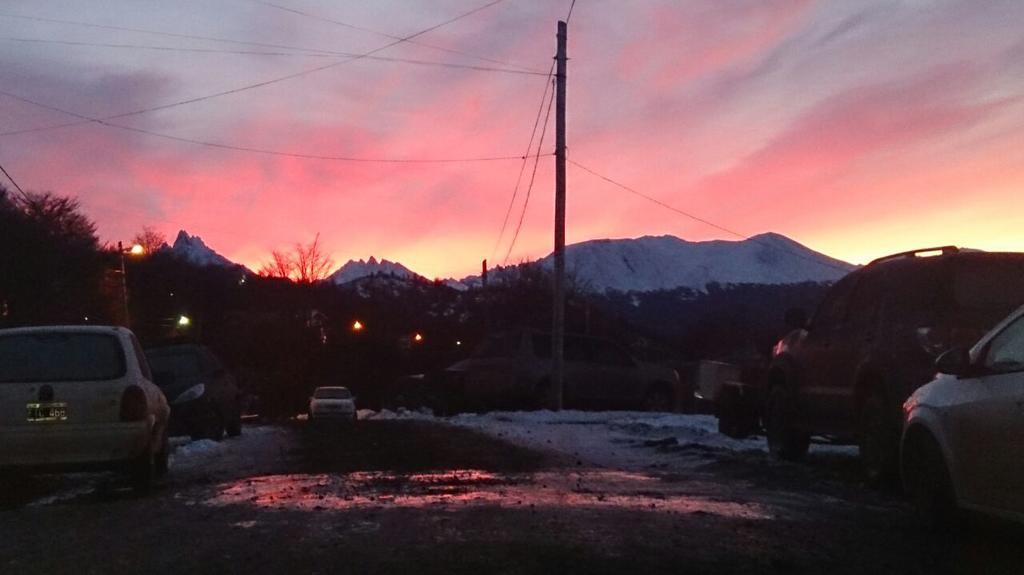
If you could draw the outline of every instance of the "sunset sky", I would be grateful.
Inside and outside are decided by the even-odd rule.
[[[569,28],[568,157],[654,198],[746,235],[774,230],[834,257],[857,263],[894,251],[948,243],[989,250],[1024,250],[1024,3],[1019,0],[832,0],[577,0]],[[127,240],[147,224],[172,237],[183,228],[235,261],[257,268],[273,249],[311,240],[317,233],[337,264],[371,255],[399,261],[429,278],[476,273],[481,259],[503,262],[524,199],[521,190],[504,236],[494,249],[522,162],[515,159],[473,162],[405,164],[308,159],[220,149],[89,122],[71,127],[10,133],[78,121],[51,108],[98,119],[218,93],[344,61],[336,52],[364,53],[394,42],[388,35],[404,37],[486,4],[490,0],[220,0],[7,0],[0,5],[0,108],[0,162],[24,188],[77,196],[106,241]],[[447,159],[524,155],[547,79],[540,76],[362,58],[248,90],[112,120],[122,126],[184,139],[297,154],[371,159]],[[565,18],[570,0],[506,0],[374,56],[547,73],[555,47],[556,21]],[[625,192],[571,165],[568,172],[568,240],[671,234],[690,240],[733,237]],[[509,262],[545,256],[551,250],[554,159],[541,157],[524,224]],[[237,40],[241,44],[77,25],[69,22]],[[553,114],[541,152],[553,151]]]

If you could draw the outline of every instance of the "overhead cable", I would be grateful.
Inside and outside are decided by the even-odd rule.
[[[496,255],[507,226],[510,216],[513,211],[527,163],[527,157],[532,149],[533,145],[540,122],[540,119],[544,109],[544,105],[547,100],[548,89],[551,85],[550,81],[545,83],[544,91],[540,100],[534,123],[524,157],[520,167],[509,204],[504,216],[502,225],[491,253],[492,261]],[[549,77],[553,74],[555,64],[552,62],[551,68],[548,73]]]
[[[154,112],[200,102],[224,96],[264,87],[311,74],[365,58],[394,46],[415,38],[501,3],[506,0],[492,0],[488,3],[416,32],[369,51],[348,58],[263,81],[245,85],[234,88],[170,103],[143,108],[106,117],[101,120],[112,120]],[[84,123],[85,121],[74,123],[41,127],[36,131],[61,128]],[[97,118],[86,121],[97,122]],[[113,126],[114,124],[103,124]]]
[[[522,210],[510,244],[502,264],[506,264],[514,248],[525,219],[532,190],[535,180],[539,163],[539,155],[542,148],[555,96],[555,90],[551,90],[544,122],[541,132],[531,176],[527,189]]]
[[[584,171],[621,189],[690,219],[744,240],[749,240],[780,252],[826,267],[845,272],[849,271],[848,269],[812,258],[788,249],[730,229],[693,214],[685,211],[619,182],[592,169],[568,157],[567,161]]]
[[[0,90],[1,95],[39,107],[82,119],[84,123],[94,123],[108,127],[184,143],[226,150],[305,159],[368,163],[424,164],[481,162],[512,160],[520,160],[524,157],[520,155],[490,156],[451,158],[411,158],[361,157],[293,152],[215,142],[183,137],[136,127],[113,123],[105,119],[87,116],[30,99],[4,90]]]

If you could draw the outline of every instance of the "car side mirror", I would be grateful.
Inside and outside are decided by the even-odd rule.
[[[790,308],[785,312],[784,321],[785,324],[789,329],[794,330],[803,329],[807,327],[808,319],[806,311],[802,308]]]
[[[967,375],[971,370],[971,360],[969,350],[963,347],[957,346],[941,354],[937,359],[935,363],[936,368],[939,373],[957,376]]]

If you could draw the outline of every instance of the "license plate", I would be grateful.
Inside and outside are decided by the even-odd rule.
[[[62,402],[52,402],[48,403],[27,403],[27,420],[30,422],[46,422],[63,421],[67,420],[68,413],[67,404]]]

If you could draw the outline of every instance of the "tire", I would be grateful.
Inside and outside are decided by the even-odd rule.
[[[937,441],[927,432],[919,430],[908,438],[902,458],[903,484],[907,495],[923,523],[932,529],[939,530],[955,529],[958,515],[950,474]]]
[[[661,385],[655,385],[650,388],[645,396],[643,406],[645,411],[652,412],[672,412],[672,396],[670,392]]]
[[[886,403],[884,395],[878,389],[870,391],[860,410],[859,445],[860,456],[867,483],[873,487],[889,489],[898,488],[899,452],[899,426],[890,410],[886,409]]]
[[[765,412],[765,422],[766,434],[769,451],[776,458],[788,461],[797,461],[803,458],[808,452],[810,441],[809,434],[799,431],[793,427],[793,422],[795,409],[791,395],[784,385],[774,385],[770,391]]]

